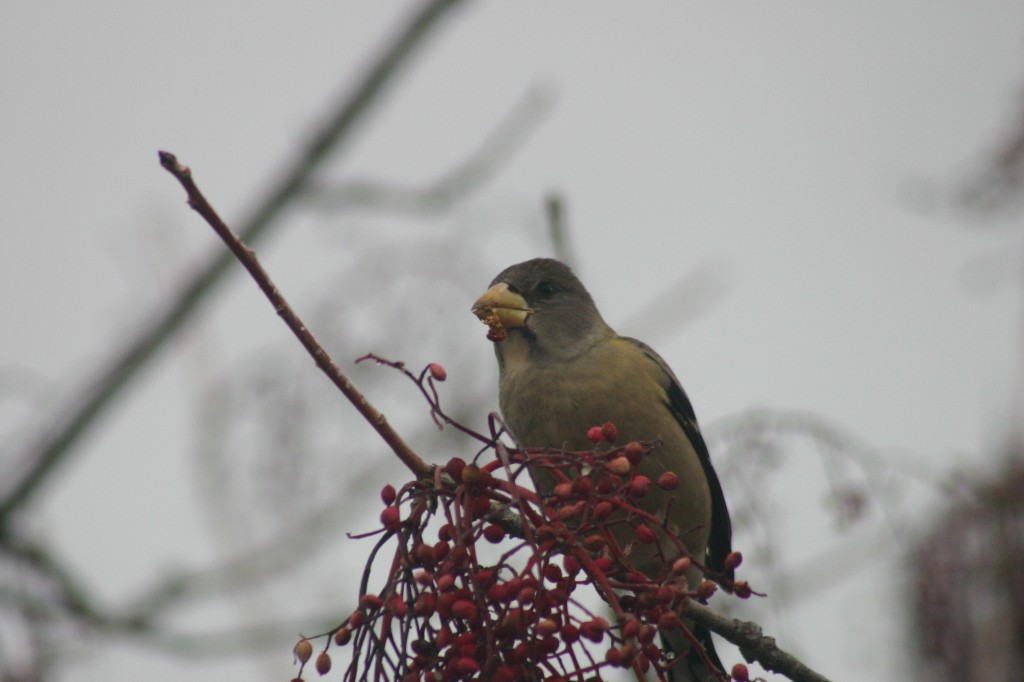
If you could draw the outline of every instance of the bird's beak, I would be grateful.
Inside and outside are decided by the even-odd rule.
[[[517,293],[510,291],[507,283],[499,282],[493,286],[479,298],[472,306],[472,312],[489,327],[488,338],[494,341],[500,341],[506,338],[508,329],[525,326],[528,315],[534,311],[528,307],[524,298]]]

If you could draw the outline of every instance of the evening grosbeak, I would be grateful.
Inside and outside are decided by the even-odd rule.
[[[499,367],[499,403],[506,424],[521,447],[582,451],[594,448],[586,436],[589,428],[611,421],[618,429],[618,442],[662,440],[662,444],[644,457],[639,468],[652,482],[668,470],[678,475],[679,486],[669,492],[653,485],[639,506],[662,519],[668,509],[667,529],[679,536],[693,557],[729,579],[733,575],[722,563],[731,550],[731,524],[727,506],[689,400],[671,369],[657,353],[638,340],[620,336],[605,323],[588,292],[567,265],[556,260],[539,258],[514,265],[500,273],[473,306],[473,312],[490,325]],[[665,641],[666,647],[685,659],[672,669],[672,680],[707,680],[710,676],[702,657],[678,629]],[[664,558],[638,544],[629,558],[636,568],[653,577],[665,572]],[[552,473],[536,468],[530,472],[541,495],[550,494],[555,481]],[[707,630],[688,624],[718,668],[722,669]],[[691,590],[704,578],[695,566],[687,577]]]

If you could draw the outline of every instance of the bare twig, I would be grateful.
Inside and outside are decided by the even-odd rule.
[[[9,517],[35,493],[56,465],[66,458],[72,447],[135,375],[193,315],[198,306],[229,269],[231,256],[219,250],[184,285],[164,309],[143,325],[137,335],[121,348],[75,391],[64,408],[37,430],[38,435],[20,458],[26,470],[7,486],[0,501],[0,529],[9,522]],[[313,173],[352,131],[414,52],[448,10],[460,4],[460,0],[426,0],[388,44],[352,91],[337,108],[336,113],[308,143],[305,148],[270,188],[261,192],[264,197],[247,219],[240,221],[240,236],[252,244],[265,234],[281,211],[301,193]]]
[[[827,678],[807,666],[790,654],[778,648],[773,638],[764,635],[760,627],[752,622],[730,618],[704,605],[691,601],[686,608],[686,616],[695,622],[718,634],[739,647],[741,652],[748,662],[757,662],[767,670],[781,674],[796,682],[829,682]]]
[[[221,219],[194,182],[189,168],[179,163],[172,153],[160,151],[160,164],[181,183],[187,194],[189,205],[203,217],[252,276],[280,316],[313,358],[318,366],[370,424],[398,457],[418,478],[429,476],[431,469],[404,441],[388,422],[384,415],[372,406],[335,363],[283,297],[259,262],[254,252],[241,241]]]

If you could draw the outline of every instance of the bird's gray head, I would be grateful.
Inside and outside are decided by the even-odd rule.
[[[532,361],[562,361],[579,355],[612,332],[600,315],[590,295],[568,266],[554,259],[538,258],[510,266],[494,278],[488,291],[476,301],[472,310],[492,328],[489,337],[497,343],[499,360],[503,353],[503,343],[523,350],[524,343]]]

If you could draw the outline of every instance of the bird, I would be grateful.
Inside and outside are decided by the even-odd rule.
[[[493,342],[499,371],[499,406],[506,425],[519,447],[587,451],[595,446],[586,436],[591,427],[611,421],[618,429],[618,442],[661,440],[661,444],[642,459],[639,471],[654,481],[666,470],[676,473],[680,486],[668,492],[653,485],[639,503],[646,511],[663,516],[668,510],[667,528],[679,536],[692,556],[731,582],[734,572],[723,563],[731,551],[731,522],[725,498],[689,398],[667,363],[644,342],[617,334],[603,319],[587,289],[567,265],[555,259],[537,258],[509,266],[494,278],[486,292],[475,301],[471,310],[489,326],[488,338]],[[714,679],[698,650],[678,630],[662,641],[682,662],[670,668],[671,681]],[[665,570],[664,556],[630,556],[637,568],[650,576]],[[714,665],[723,670],[708,630],[687,623]],[[534,468],[530,473],[541,496],[550,494],[555,483],[552,473]],[[686,576],[692,590],[703,577],[696,566]]]

